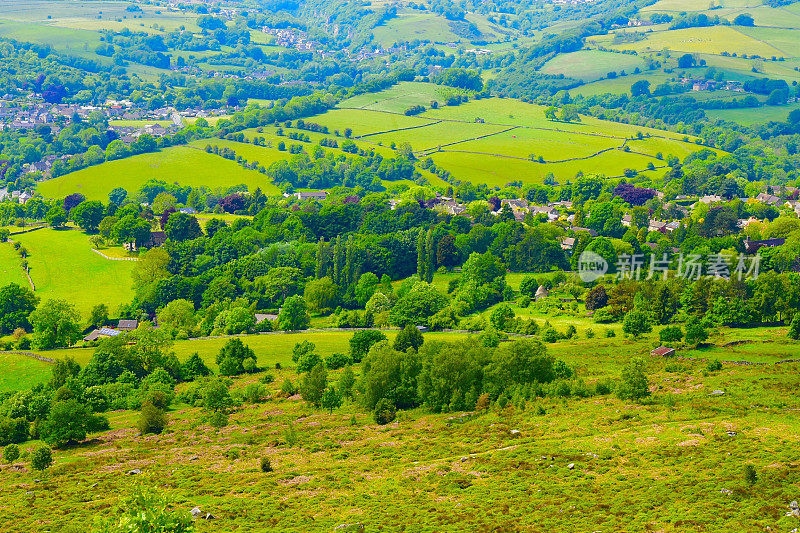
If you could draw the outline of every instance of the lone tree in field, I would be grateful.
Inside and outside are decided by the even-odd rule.
[[[692,317],[687,321],[686,326],[685,339],[687,344],[696,345],[705,341],[708,337],[708,333],[703,326],[699,319]]]
[[[632,310],[626,314],[623,323],[623,330],[625,333],[637,338],[643,334],[648,333],[652,331],[652,327],[649,316],[644,312],[636,310]]]
[[[53,464],[51,448],[43,443],[33,451],[30,456],[31,466],[34,470],[44,470]]]

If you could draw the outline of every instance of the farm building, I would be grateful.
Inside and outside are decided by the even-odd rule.
[[[84,337],[84,341],[89,342],[97,340],[102,338],[106,338],[118,336],[121,332],[117,330],[110,328],[104,327],[99,329],[93,330],[88,336]]]
[[[119,321],[118,326],[119,331],[132,331],[138,328],[138,320],[123,320],[125,319]]]

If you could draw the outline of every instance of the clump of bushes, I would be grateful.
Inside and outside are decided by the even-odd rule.
[[[162,433],[167,424],[167,417],[165,411],[162,409],[157,407],[151,403],[146,403],[142,408],[139,419],[137,423],[137,428],[142,435],[149,434],[158,434]]]

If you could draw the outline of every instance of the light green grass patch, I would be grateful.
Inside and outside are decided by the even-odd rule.
[[[651,88],[667,82],[674,82],[674,75],[668,74],[658,71],[649,71],[638,74],[630,74],[612,79],[602,79],[570,90],[571,94],[586,96],[593,96],[605,94],[630,94],[630,89],[632,85],[638,81],[645,80],[651,82]]]
[[[8,353],[0,352],[0,366],[3,370],[0,374],[0,393],[25,390],[30,388],[38,384],[47,382],[51,376],[51,364],[20,354]]]
[[[625,71],[631,74],[637,67],[642,69],[646,66],[644,60],[637,55],[624,54],[594,50],[583,50],[559,55],[549,61],[540,69],[543,73],[553,75],[563,75],[567,77],[588,81],[596,80],[604,77],[610,72],[616,72]]]
[[[742,28],[735,28],[728,26],[714,26],[705,28],[690,28],[648,33],[647,39],[640,41],[615,45],[608,43],[609,48],[628,50],[635,50],[639,52],[656,51],[667,49],[678,52],[719,54],[723,52],[752,55],[756,54],[765,57],[786,55],[770,44],[762,42],[739,31]]]
[[[436,14],[427,12],[421,13],[412,11],[408,13],[399,13],[397,17],[391,19],[384,24],[374,28],[373,33],[374,41],[384,46],[390,46],[397,42],[404,42],[416,39],[437,42],[452,42],[461,40],[450,28],[447,19]]]
[[[437,165],[450,171],[455,178],[478,183],[485,183],[491,186],[503,186],[512,181],[520,180],[524,183],[541,183],[547,174],[552,173],[560,183],[575,179],[579,171],[585,174],[599,174],[609,177],[621,177],[626,169],[644,170],[650,161],[659,167],[659,162],[654,158],[632,153],[626,153],[619,150],[612,150],[591,158],[565,162],[543,164],[523,160],[474,154],[450,152],[444,151],[431,154]]]
[[[749,37],[774,47],[778,51],[771,54],[760,54],[768,59],[772,56],[796,57],[800,56],[800,30],[794,29],[757,27],[737,27],[738,31]]]
[[[448,94],[470,94],[469,92],[444,86],[420,82],[401,82],[385,90],[375,93],[367,93],[355,96],[340,103],[339,108],[356,108],[399,113],[403,113],[413,105],[421,105],[427,108],[433,100],[442,103]]]
[[[560,132],[554,132],[536,129],[518,128],[482,139],[464,142],[446,147],[450,151],[461,151],[476,152],[526,158],[531,155],[541,156],[547,161],[558,161],[580,157],[588,157],[602,150],[621,146],[623,141],[619,139],[610,139],[606,137]]]
[[[99,304],[106,304],[113,313],[121,304],[130,301],[133,295],[131,273],[135,263],[130,261],[114,261],[106,259],[92,251],[88,236],[81,231],[67,228],[59,230],[43,229],[14,237],[24,245],[29,252],[30,275],[36,287],[35,295],[42,299],[61,299],[73,304],[81,315],[82,320],[86,320],[93,306]]]
[[[15,283],[24,287],[29,287],[29,283],[21,267],[21,259],[17,252],[13,247],[11,243],[8,242],[4,243],[0,243],[0,286],[4,286],[10,283]]]
[[[786,121],[789,114],[792,110],[800,109],[800,103],[796,103],[783,106],[767,106],[756,108],[735,109],[721,110],[707,110],[706,113],[711,120],[723,120],[735,122],[744,125],[764,124],[770,121],[777,121],[782,122]]]
[[[565,132],[603,135],[618,138],[633,137],[639,132],[652,135],[660,135],[675,138],[682,138],[681,134],[599,119],[589,116],[582,116],[581,122],[567,123],[545,119],[546,107],[505,98],[487,98],[489,99],[473,100],[458,106],[448,106],[426,111],[423,115],[424,118],[452,120],[468,122],[474,122],[479,119],[483,120],[488,124],[495,124],[511,126],[520,126]]]
[[[37,187],[39,193],[48,198],[62,198],[77,191],[85,195],[87,199],[107,201],[109,192],[116,187],[121,187],[132,193],[136,192],[147,180],[156,179],[171,183],[194,186],[205,186],[211,189],[246,184],[251,191],[260,186],[263,190],[276,190],[265,176],[253,170],[245,169],[237,163],[212,154],[206,153],[201,149],[184,146],[169,147],[158,152],[139,155],[87,168],[53,179],[39,183]]]
[[[691,153],[698,151],[698,146],[690,143],[669,139],[652,137],[641,140],[634,140],[628,141],[626,145],[634,152],[643,153],[655,157],[658,153],[662,154],[664,161],[671,155],[677,156],[682,160]],[[656,165],[662,165],[663,163],[656,161],[652,161]]]
[[[334,109],[326,113],[309,118],[308,121],[327,126],[332,135],[337,129],[342,134],[347,127],[353,131],[353,136],[370,135],[391,130],[424,126],[432,123],[433,120],[371,110],[351,109]]]
[[[420,128],[370,136],[368,141],[389,146],[393,143],[399,144],[408,142],[416,152],[434,149],[441,146],[474,139],[478,137],[500,133],[506,127],[471,123],[460,123],[456,129],[452,123],[446,122],[439,122]]]

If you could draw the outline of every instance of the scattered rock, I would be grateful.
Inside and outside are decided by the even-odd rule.
[[[726,488],[723,488],[719,491],[723,494],[728,495],[733,494],[733,491],[730,490]]]
[[[35,479],[34,481],[35,483],[39,483],[42,481],[39,479]]]
[[[799,506],[798,501],[795,500],[790,503],[790,508],[794,510],[796,510],[800,509],[800,504]]]
[[[194,507],[196,508],[191,509],[190,513],[195,519],[199,517],[202,513],[202,512],[198,507]]]
[[[521,434],[520,430],[515,429],[513,429],[509,431],[512,436],[518,436]]]
[[[194,456],[189,459],[191,461],[195,461],[199,460],[199,457],[198,456]]]
[[[567,468],[571,470],[574,469],[575,465],[574,463],[571,463],[567,465]]]
[[[212,520],[216,518],[215,516],[210,513],[206,513],[203,519],[208,520]]]
[[[713,396],[718,396],[723,395],[726,393],[722,390],[715,390],[710,394]]]
[[[128,472],[128,475],[137,475],[142,473],[143,472],[139,469],[133,469]]]
[[[730,431],[727,431],[727,435],[731,437],[733,437],[737,435],[737,432],[728,430]]]
[[[460,458],[461,463],[462,462],[466,462],[469,458],[470,457],[464,456]]]
[[[365,530],[365,526],[360,523],[353,523],[351,524],[340,524],[335,527],[334,531],[342,532],[344,533],[348,532],[363,533]]]
[[[26,495],[33,495],[33,492],[32,491],[28,491],[27,490]]]
[[[91,485],[90,488],[94,488],[98,486],[98,483],[95,483]]]

